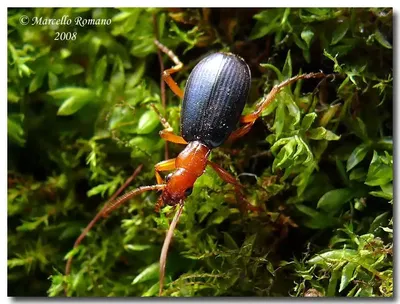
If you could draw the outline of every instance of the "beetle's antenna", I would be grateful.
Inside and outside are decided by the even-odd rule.
[[[116,199],[114,198],[119,195],[122,190],[132,181],[134,177],[138,175],[143,166],[144,165],[140,165],[135,171],[132,175],[125,183],[113,196],[103,207],[96,215],[88,225],[77,239],[74,244],[74,248],[80,245],[80,244],[90,230],[94,225],[101,217],[105,217],[111,212],[117,208],[125,202],[135,196],[147,191],[157,190],[161,190],[165,188],[164,184],[140,187],[129,192]],[[70,274],[73,256],[71,255],[68,259],[66,265],[65,272],[66,276]],[[65,294],[67,291],[65,287]]]
[[[160,268],[159,289],[159,296],[161,296],[163,291],[163,285],[165,274],[166,261],[169,247],[171,241],[173,236],[173,233],[179,220],[183,210],[184,205],[184,201],[180,201],[179,204],[178,209],[171,223],[165,238],[162,249],[160,257]]]
[[[137,167],[133,173],[125,182],[113,195],[105,204],[103,207],[96,215],[88,225],[82,232],[75,242],[73,248],[75,248],[80,245],[80,244],[90,230],[94,225],[103,215],[104,211],[108,208],[109,204],[115,200],[121,193],[132,181],[135,177],[139,174],[143,167],[143,163]],[[69,275],[72,263],[73,256],[71,255],[68,259],[66,264],[65,273],[67,275]]]

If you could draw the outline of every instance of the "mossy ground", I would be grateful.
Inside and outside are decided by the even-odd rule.
[[[149,104],[153,103],[165,114],[175,131],[179,132],[180,100],[166,87],[166,106],[163,105],[157,50],[153,43],[156,19],[159,39],[179,56],[186,68],[174,77],[182,88],[191,69],[203,56],[213,51],[225,50],[240,54],[249,64],[253,74],[251,95],[245,110],[246,114],[278,82],[302,72],[336,73],[335,79],[302,81],[285,89],[257,122],[250,133],[234,143],[214,150],[211,158],[240,179],[249,202],[265,209],[261,214],[239,212],[232,187],[222,182],[214,172],[208,169],[196,184],[192,195],[188,198],[168,256],[165,296],[393,296],[392,229],[393,210],[392,37],[392,8],[294,9],[119,9],[39,8],[8,10],[8,292],[10,296],[62,296],[66,285],[69,296],[155,296],[158,291],[158,260],[165,233],[173,214],[171,208],[164,208],[160,214],[153,212],[158,193],[147,193],[134,199],[97,224],[78,248],[71,251],[75,239],[103,204],[141,163],[145,167],[127,189],[155,183],[153,166],[165,158],[165,144],[158,136],[161,124]],[[111,25],[84,26],[76,25],[21,25],[22,15],[29,17],[58,18],[111,19]],[[75,255],[71,276],[64,276],[66,254]],[[182,149],[181,145],[168,144],[168,157],[175,157]],[[54,40],[58,32],[76,33],[74,40]],[[172,66],[170,59],[163,55],[164,67]]]

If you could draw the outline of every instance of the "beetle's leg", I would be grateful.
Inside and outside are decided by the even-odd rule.
[[[279,84],[274,86],[267,96],[256,106],[256,110],[249,114],[245,115],[240,118],[240,122],[245,123],[253,123],[260,116],[262,112],[275,98],[278,93],[285,87],[292,84],[297,81],[302,79],[323,78],[327,76],[327,75],[321,72],[316,73],[311,73],[298,75],[288,79],[284,81]]]
[[[165,160],[158,163],[154,166],[156,179],[157,179],[157,184],[163,184],[164,182],[163,178],[161,177],[160,172],[174,170],[176,167],[175,162],[175,158],[167,160]],[[158,212],[164,204],[163,200],[162,202],[162,197],[160,196],[155,205],[155,211]]]
[[[255,121],[255,120],[252,122],[250,122],[241,127],[233,132],[232,132],[227,141],[232,141],[248,133],[253,125],[254,125]]]
[[[172,128],[168,122],[162,115],[155,106],[156,105],[152,104],[151,105],[154,110],[158,115],[162,125],[163,125],[164,129],[160,131],[160,137],[167,141],[180,144],[187,144],[187,142],[180,136],[173,133],[173,129]]]
[[[175,162],[175,158],[172,159],[166,160],[165,160],[158,163],[154,166],[156,178],[158,184],[163,184],[164,182],[163,178],[161,177],[160,172],[165,171],[170,171],[175,169],[176,167]]]
[[[182,137],[177,135],[173,133],[168,131],[169,130],[164,130],[160,131],[160,137],[167,141],[179,144],[187,144],[187,143]]]
[[[173,233],[179,220],[183,210],[184,204],[183,200],[179,204],[177,212],[176,212],[174,217],[167,232],[163,245],[160,256],[160,263],[159,261],[160,266],[159,287],[159,296],[162,296],[163,286],[165,274],[166,261],[169,247],[171,241],[173,236]]]
[[[176,65],[171,68],[164,71],[163,72],[162,77],[163,79],[174,93],[179,97],[182,99],[184,94],[177,84],[170,75],[179,71],[183,68],[183,64],[179,59],[172,51],[155,39],[154,42],[159,49],[171,58],[171,59],[175,64]]]
[[[208,165],[210,165],[216,172],[221,179],[228,183],[233,185],[235,190],[236,196],[239,202],[244,208],[246,210],[256,211],[259,212],[264,210],[260,207],[258,207],[254,206],[247,201],[244,196],[243,191],[243,187],[237,180],[237,179],[228,172],[214,162],[208,161]]]
[[[229,140],[234,140],[248,133],[255,122],[259,117],[264,109],[269,106],[279,92],[285,87],[301,79],[305,79],[320,78],[327,77],[327,75],[321,72],[317,73],[311,73],[298,75],[288,79],[273,87],[266,97],[261,100],[257,105],[255,111],[249,114],[241,116],[240,122],[246,124],[241,127],[230,135]]]

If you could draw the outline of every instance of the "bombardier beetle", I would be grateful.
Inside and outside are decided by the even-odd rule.
[[[211,166],[222,180],[234,186],[237,199],[248,210],[257,211],[261,209],[250,204],[245,200],[242,186],[237,179],[217,164],[209,160],[211,150],[220,146],[227,140],[234,140],[248,133],[255,122],[262,112],[274,99],[283,88],[301,79],[320,78],[327,77],[323,72],[303,74],[290,78],[273,87],[271,91],[256,105],[256,109],[252,113],[241,116],[243,110],[248,97],[251,83],[251,74],[249,66],[242,58],[235,54],[224,52],[219,52],[208,55],[195,66],[190,74],[184,92],[170,76],[183,68],[183,64],[174,53],[156,39],[154,44],[176,64],[162,73],[162,78],[174,93],[183,100],[180,119],[181,136],[174,134],[172,128],[156,109],[164,129],[160,132],[160,136],[167,141],[180,144],[188,144],[176,158],[165,160],[155,165],[156,185],[142,186],[108,202],[90,223],[75,242],[74,248],[78,246],[88,232],[98,219],[106,216],[112,211],[131,198],[146,191],[162,191],[155,207],[157,211],[165,205],[178,206],[178,209],[171,223],[165,239],[160,257],[160,280],[159,295],[162,295],[165,266],[168,249],[173,233],[183,209],[185,198],[189,196],[197,179],[203,174],[207,165]],[[72,255],[70,255],[66,267],[66,276],[70,273]],[[159,172],[175,170],[166,176],[165,182]],[[235,129],[239,122],[243,125]]]

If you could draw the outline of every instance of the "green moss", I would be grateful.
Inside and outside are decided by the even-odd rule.
[[[196,183],[193,193],[187,200],[167,260],[165,296],[393,296],[392,221],[393,216],[392,69],[392,8],[332,9],[328,8],[290,9],[117,9],[39,8],[35,9],[8,9],[8,290],[10,296],[62,296],[66,285],[68,296],[156,296],[158,292],[158,261],[164,237],[173,213],[170,207],[154,213],[158,193],[146,193],[130,201],[95,226],[80,246],[72,250],[74,241],[107,199],[117,190],[141,163],[145,166],[127,189],[154,184],[154,165],[165,158],[165,145],[158,134],[162,127],[150,104],[154,104],[165,115],[175,131],[179,132],[180,100],[166,87],[166,110],[162,105],[160,77],[153,20],[155,15],[160,41],[177,53],[186,68],[174,77],[182,88],[191,69],[207,52],[223,50],[240,54],[249,64],[253,74],[251,94],[244,113],[250,112],[272,86],[289,77],[306,72],[336,73],[333,79],[300,81],[284,89],[264,112],[249,134],[232,144],[227,144],[213,152],[211,158],[240,179],[249,202],[265,209],[260,213],[242,213],[236,203],[233,188],[220,180],[214,171],[208,169]],[[21,25],[21,16],[58,19],[65,15],[74,18],[111,19],[111,24],[94,26],[64,25]],[[168,144],[169,156],[174,158],[182,149],[181,145]],[[74,256],[71,274],[64,276],[65,259]],[[57,32],[71,32],[76,39],[56,40]],[[165,67],[173,66],[171,60],[163,55]]]

